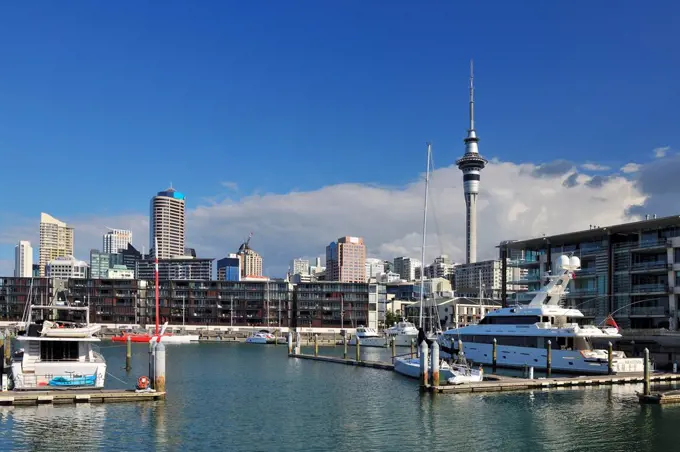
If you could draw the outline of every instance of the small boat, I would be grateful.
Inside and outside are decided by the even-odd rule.
[[[408,357],[399,357],[394,359],[394,371],[402,375],[413,378],[420,378],[420,358],[416,357],[412,358]],[[451,367],[446,361],[440,360],[440,380],[447,381],[455,376],[455,375]],[[428,372],[431,370],[431,357],[430,355],[430,363],[428,363]]]
[[[267,330],[262,330],[255,332],[245,340],[246,343],[255,344],[268,344],[273,343],[276,339],[274,335]]]
[[[472,368],[465,358],[463,353],[459,352],[455,361],[449,365],[453,376],[447,379],[447,382],[454,385],[468,383],[479,382],[483,381],[483,369],[481,365],[479,368]]]
[[[168,325],[167,321],[163,326],[159,334],[161,339],[160,341],[166,344],[177,344],[196,343],[200,340],[198,335],[188,335],[184,334],[180,335],[174,335],[165,331]],[[130,337],[131,342],[142,343],[148,343],[152,340],[158,340],[158,335],[146,333],[147,332],[134,333],[124,332],[118,336],[114,336],[110,339],[114,342],[126,342],[128,337]]]
[[[356,328],[356,334],[352,336],[347,345],[356,345],[357,338],[359,338],[360,344],[361,346],[376,347],[385,347],[389,343],[385,336],[383,336],[378,333],[372,328],[364,327],[363,325]]]

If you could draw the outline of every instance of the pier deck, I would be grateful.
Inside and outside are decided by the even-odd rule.
[[[358,361],[351,359],[344,359],[340,357],[318,356],[303,354],[289,354],[289,357],[296,358],[319,361],[327,362],[350,365],[362,367],[383,369],[388,370],[394,370],[394,365],[390,363],[378,361]]]
[[[599,386],[625,384],[638,384],[644,382],[643,374],[626,374],[551,378],[529,379],[491,375],[489,380],[477,383],[471,383],[455,385],[426,386],[425,390],[436,393],[474,393],[542,389],[569,387]],[[650,375],[650,382],[656,383],[680,381],[680,374],[671,374],[663,373]]]
[[[100,390],[65,390],[43,391],[12,391],[0,392],[0,405],[6,406],[19,405],[56,404],[94,403],[132,402],[143,401],[151,401],[165,398],[166,392],[142,392],[138,393],[133,390],[113,390],[102,389]]]

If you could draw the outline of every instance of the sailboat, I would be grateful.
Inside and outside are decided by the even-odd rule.
[[[438,311],[437,306],[431,307],[428,300],[429,325],[424,324],[425,293],[424,286],[424,267],[421,267],[420,278],[419,309],[419,321],[418,328],[419,332],[424,333],[425,338],[428,342],[435,340],[440,326],[438,320],[435,325],[435,319],[438,319]],[[422,265],[424,265],[425,259],[426,234],[427,228],[427,213],[431,163],[431,143],[427,144],[427,157],[425,183],[424,207],[422,237],[421,258]],[[407,356],[402,357],[398,357],[394,359],[394,371],[408,377],[417,378],[420,376],[420,359]],[[445,381],[455,376],[446,362],[440,363],[440,375]],[[427,333],[423,328],[428,325]]]

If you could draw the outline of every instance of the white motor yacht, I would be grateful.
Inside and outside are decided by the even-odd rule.
[[[546,274],[547,283],[537,292],[529,304],[504,308],[490,312],[477,324],[449,330],[438,338],[442,348],[442,355],[446,356],[448,351],[457,351],[458,341],[462,341],[465,356],[476,363],[492,364],[493,340],[497,342],[497,365],[507,367],[533,367],[537,369],[546,369],[547,345],[550,340],[552,370],[556,372],[587,374],[606,374],[608,370],[608,350],[593,350],[592,339],[613,340],[621,338],[615,321],[609,316],[605,326],[581,325],[577,322],[584,317],[579,310],[560,307],[560,302],[575,271],[581,267],[579,257],[562,255],[559,259],[556,275]],[[611,359],[614,373],[643,372],[643,358],[628,358],[622,351],[615,351]]]
[[[388,338],[394,338],[395,340],[396,346],[405,347],[411,347],[412,340],[414,344],[418,335],[418,329],[414,324],[406,320],[402,320],[384,331]]]
[[[103,388],[106,374],[106,361],[92,346],[101,340],[93,335],[99,331],[99,325],[89,324],[89,307],[78,307],[62,305],[37,306],[28,305],[25,320],[21,325],[22,329],[15,338],[21,347],[11,356],[11,376],[13,387],[18,390],[45,389],[56,387],[77,387]]]
[[[359,338],[361,346],[376,347],[384,347],[388,343],[385,337],[379,334],[375,329],[362,326],[356,327],[356,334],[352,336],[348,343],[350,345],[356,345],[357,337]]]

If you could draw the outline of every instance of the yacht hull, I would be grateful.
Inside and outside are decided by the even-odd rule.
[[[360,345],[363,347],[387,347],[390,341],[384,337],[361,337],[360,340]],[[347,344],[352,346],[356,345],[356,336],[353,336]]]
[[[413,358],[407,357],[402,357],[400,358],[395,358],[394,363],[394,371],[402,375],[413,378],[420,378],[420,358],[418,357]],[[442,362],[440,366],[440,381],[447,381],[455,376],[448,364]],[[430,363],[428,363],[428,374],[430,370]]]
[[[252,344],[267,344],[274,343],[274,341],[275,340],[262,337],[248,337],[245,342],[245,343]]]
[[[559,373],[571,373],[600,375],[608,373],[608,361],[604,359],[587,359],[577,350],[561,350],[553,349],[551,353],[551,371]],[[515,368],[533,367],[537,369],[546,369],[547,353],[545,349],[497,345],[497,366]],[[493,345],[480,343],[466,342],[463,347],[466,358],[477,364],[492,365]],[[615,373],[634,373],[643,372],[643,358],[618,358],[613,360],[613,369]],[[448,351],[442,350],[441,357],[450,357]]]

